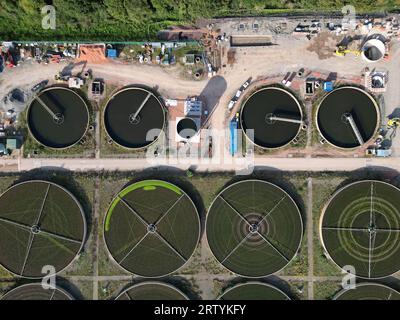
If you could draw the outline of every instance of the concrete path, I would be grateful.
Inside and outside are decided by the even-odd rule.
[[[201,163],[197,165],[193,160],[182,164],[165,161],[152,162],[145,159],[105,159],[61,158],[49,158],[37,159],[31,158],[29,159],[0,159],[0,170],[5,171],[27,171],[38,168],[59,169],[64,169],[74,171],[123,171],[142,170],[146,168],[159,168],[165,166],[166,169],[177,169],[186,170],[190,168],[203,172],[233,171],[243,169],[247,166],[240,162],[240,158],[234,163]],[[400,171],[400,162],[398,158],[295,158],[260,158],[254,158],[254,166],[258,168],[287,171],[352,171],[363,168],[370,167],[385,167]]]
[[[94,215],[94,223],[93,225],[95,229],[94,233],[96,244],[95,249],[94,266],[93,291],[93,300],[98,300],[99,276],[99,244],[100,238],[97,226],[99,225],[100,213],[100,194],[99,190],[100,186],[100,178],[96,177],[94,184],[95,184],[94,195],[94,203],[93,207]]]
[[[314,236],[313,231],[313,190],[312,179],[311,177],[307,179],[307,220],[306,218],[307,224],[307,240],[308,262],[308,300],[314,300],[314,251],[313,240]]]

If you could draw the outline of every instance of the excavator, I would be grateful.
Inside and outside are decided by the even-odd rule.
[[[335,53],[338,56],[344,56],[349,53],[351,53],[355,55],[355,56],[359,56],[361,53],[361,51],[357,50],[351,50],[349,49],[345,46],[338,46]]]
[[[400,118],[391,118],[393,119],[389,119],[387,123],[387,127],[389,128],[398,127],[400,126]]]
[[[400,127],[400,118],[392,118],[388,120],[387,125],[388,130],[392,130],[391,135],[390,133],[390,138],[391,140],[395,137],[397,128]]]

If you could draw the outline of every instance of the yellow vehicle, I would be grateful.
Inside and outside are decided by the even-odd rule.
[[[357,56],[359,56],[361,53],[361,51],[357,50],[351,50],[346,48],[348,47],[342,46],[338,46],[335,53],[339,56],[344,56],[349,53],[351,53]]]
[[[400,128],[400,118],[393,118],[388,120],[387,125],[388,132],[391,131],[390,136],[390,140],[393,140],[396,135],[397,129],[399,126]]]
[[[387,127],[391,128],[395,128],[400,126],[400,118],[391,118],[393,119],[389,119],[387,123]]]

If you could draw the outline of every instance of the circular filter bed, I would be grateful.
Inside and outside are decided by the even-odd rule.
[[[261,277],[269,275],[278,271],[285,267],[297,253],[301,242],[303,229],[301,216],[298,207],[290,196],[284,191],[275,185],[264,181],[254,180],[249,180],[236,183],[223,190],[214,200],[208,213],[206,225],[207,237],[211,250],[218,261],[228,269],[237,274],[249,277]]]
[[[320,230],[322,242],[325,249],[334,262],[340,267],[353,266],[355,275],[365,278],[379,278],[388,276],[400,270],[400,189],[384,182],[367,180],[350,184],[335,193],[325,208],[320,221]]]
[[[6,293],[0,300],[73,300],[72,296],[62,289],[58,288],[59,287],[46,289],[39,283],[28,284],[22,285]]]
[[[292,94],[285,90],[275,87],[266,87],[252,94],[243,105],[241,112],[241,126],[247,137],[257,145],[264,148],[275,148],[282,147],[288,144],[297,136],[302,125],[302,112],[300,104]],[[254,129],[254,136],[246,131],[250,129]]]
[[[346,149],[359,147],[371,140],[377,131],[379,122],[379,108],[371,95],[361,89],[354,87],[342,87],[335,90],[326,95],[320,104],[317,113],[317,126],[323,138],[331,144],[337,147]]]
[[[130,287],[122,292],[115,300],[189,300],[182,292],[175,288],[170,285],[159,282],[144,282]]]
[[[114,260],[122,267],[131,273],[145,277],[158,277],[170,274],[183,266],[192,255],[198,243],[200,234],[200,223],[197,209],[188,195],[175,185],[160,180],[145,180],[131,185],[120,192],[112,202],[106,215],[104,235],[107,247]]]
[[[104,114],[104,122],[106,130],[111,139],[121,146],[133,149],[147,147],[157,139],[164,127],[165,118],[164,109],[159,99],[151,91],[141,88],[136,87],[124,89],[114,94],[107,103]]]
[[[30,278],[43,278],[42,268],[46,266],[46,270],[52,268],[58,273],[67,267],[81,250],[86,234],[86,224],[82,208],[75,198],[65,189],[53,183],[42,181],[31,181],[18,184],[8,189],[0,198],[0,254],[0,264],[15,275]]]
[[[355,289],[342,290],[333,298],[336,300],[400,300],[400,293],[389,287],[381,284],[365,283],[356,285]]]
[[[34,98],[29,107],[27,115],[27,120],[29,129],[33,137],[41,144],[50,148],[59,149],[70,147],[80,141],[86,133],[88,127],[89,117],[89,113],[87,105],[80,95],[70,89],[62,87],[52,87],[42,91]]]
[[[219,299],[222,300],[291,300],[288,296],[280,290],[268,284],[259,282],[248,282],[250,283],[240,284],[235,286],[225,291]]]

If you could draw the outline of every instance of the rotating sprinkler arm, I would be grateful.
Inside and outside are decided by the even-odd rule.
[[[372,260],[373,252],[375,247],[376,233],[374,232],[370,232],[369,235],[369,243],[368,260],[368,275],[369,279],[371,277],[372,265]]]
[[[344,115],[346,120],[347,120],[350,125],[352,129],[354,134],[355,134],[357,140],[361,147],[364,143],[365,143],[355,122],[352,115],[349,113]]]
[[[132,122],[134,119],[135,121],[137,117],[149,99],[151,97],[152,93],[149,92],[145,99],[144,99],[142,103],[135,113],[132,118]]]
[[[370,194],[370,211],[369,232],[369,243],[368,264],[368,276],[371,277],[371,268],[373,251],[375,247],[376,234],[375,225],[375,220],[374,207],[373,198],[374,186],[372,182],[371,181]]]
[[[50,107],[46,105],[42,99],[38,96],[36,98],[38,102],[42,105],[45,110],[50,114],[53,119],[57,119],[58,117],[50,108]]]
[[[374,206],[373,199],[374,187],[373,183],[371,183],[370,192],[370,216],[369,227],[375,227],[375,217]]]

